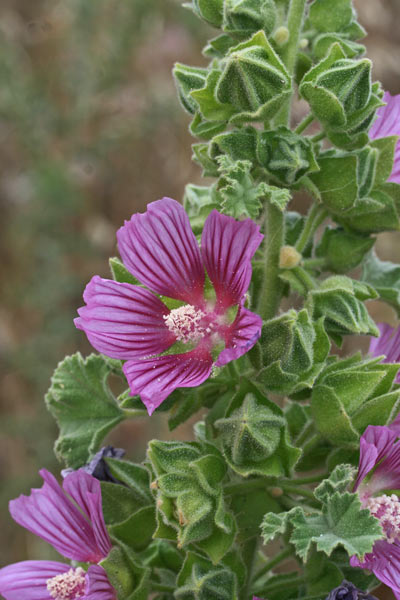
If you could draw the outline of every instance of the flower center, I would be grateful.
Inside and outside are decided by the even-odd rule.
[[[67,572],[58,575],[52,578],[47,580],[47,589],[51,597],[55,600],[75,600],[82,597],[84,595],[85,587],[85,571],[80,567],[76,569],[71,569]]]
[[[372,497],[368,499],[366,506],[370,510],[372,515],[378,518],[385,534],[388,542],[392,544],[396,541],[400,541],[400,500],[394,493],[390,496],[384,495],[377,497]]]
[[[163,318],[169,330],[176,336],[177,340],[185,343],[192,342],[196,342],[207,334],[211,333],[211,325],[203,322],[206,315],[202,310],[197,309],[193,306],[188,304],[171,310],[169,314]]]

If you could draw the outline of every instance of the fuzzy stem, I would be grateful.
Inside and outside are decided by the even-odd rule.
[[[289,38],[287,43],[282,52],[282,58],[287,68],[290,75],[293,76],[303,23],[306,0],[291,0],[289,8],[287,25],[289,32]],[[279,124],[287,125],[289,123],[290,119],[291,97],[285,103],[277,118],[276,124],[279,120]]]
[[[258,547],[258,538],[254,537],[246,541],[243,547],[242,557],[244,560],[247,569],[247,573],[246,582],[244,586],[243,593],[243,600],[247,600],[250,596],[250,592],[253,576],[254,565]]]
[[[283,550],[272,558],[266,563],[261,568],[257,573],[255,577],[256,581],[258,579],[271,570],[277,565],[288,558],[293,555],[294,552],[292,548],[288,547]]]
[[[299,123],[295,130],[295,134],[300,134],[308,128],[310,124],[314,121],[314,116],[311,114],[309,114]]]
[[[283,590],[284,591],[290,588],[296,587],[306,582],[306,578],[302,574],[297,577],[289,580],[289,578],[285,581],[269,585],[271,586],[266,586],[263,590],[263,594],[267,595],[277,591]]]
[[[266,489],[269,484],[268,480],[265,478],[257,478],[255,479],[245,480],[235,483],[228,484],[224,488],[224,492],[229,495],[246,494],[254,490],[261,489]]]
[[[148,416],[147,410],[143,409],[123,409],[123,414],[125,418],[131,418],[129,419],[135,418],[139,418]]]
[[[263,319],[267,320],[274,317],[279,306],[283,289],[283,283],[279,278],[279,267],[280,251],[284,241],[284,213],[272,203],[268,203],[266,211],[267,222],[266,229],[265,266],[262,288],[259,300],[258,312]]]
[[[307,259],[303,260],[302,264],[305,268],[316,269],[323,267],[326,263],[326,259],[324,258],[310,258],[312,259]]]
[[[279,483],[279,487],[285,492],[291,494],[302,496],[306,498],[312,499],[314,502],[315,498],[312,490],[306,489],[304,489],[300,487],[298,487],[291,482],[290,484],[283,483]]]
[[[309,212],[302,232],[295,246],[296,250],[300,253],[304,251],[308,244],[310,240],[313,236],[318,227],[320,226],[327,216],[327,211],[322,205],[314,203],[311,207]]]

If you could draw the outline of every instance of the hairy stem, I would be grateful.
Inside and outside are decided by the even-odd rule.
[[[272,203],[268,203],[266,213],[267,218],[266,231],[265,264],[263,282],[258,307],[258,312],[263,319],[267,320],[274,317],[279,306],[283,289],[283,283],[279,278],[279,267],[280,251],[284,241],[284,213]]]
[[[310,240],[313,236],[318,227],[320,226],[327,216],[327,212],[325,208],[320,204],[313,203],[309,212],[302,232],[297,242],[295,247],[298,252],[301,253],[305,250]]]
[[[254,537],[244,543],[242,557],[244,561],[247,568],[247,573],[246,582],[243,589],[243,600],[247,600],[250,596],[250,592],[253,578],[253,573],[255,560],[257,552],[258,544],[258,539]]]
[[[300,134],[308,128],[314,120],[314,116],[311,114],[309,114],[299,123],[295,130],[295,133]]]
[[[302,30],[306,0],[291,0],[289,8],[287,25],[289,32],[289,38],[287,43],[282,52],[282,58],[287,68],[290,75],[293,76],[295,67],[299,43]],[[279,113],[277,120],[279,120],[279,124],[288,125],[290,118],[291,98],[289,98]]]
[[[271,570],[276,566],[288,558],[292,556],[294,552],[292,548],[288,547],[283,550],[265,563],[261,569],[256,573],[255,579],[258,579]]]

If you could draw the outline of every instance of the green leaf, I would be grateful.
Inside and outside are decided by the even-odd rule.
[[[76,469],[88,462],[92,454],[96,452],[107,433],[123,420],[124,416],[107,384],[107,379],[111,369],[101,356],[93,354],[84,359],[79,352],[60,362],[52,377],[51,386],[46,395],[45,399],[47,407],[58,423],[60,430],[60,434],[55,445],[55,452],[57,457],[65,462],[67,466]]]
[[[352,424],[349,416],[345,411],[342,405],[332,389],[326,386],[318,385],[313,389],[311,406],[312,412],[316,427],[321,434],[335,445],[355,447],[359,444],[359,436]]]
[[[200,112],[204,119],[210,121],[227,122],[236,110],[229,101],[226,101],[217,97],[217,87],[220,81],[221,73],[218,69],[213,69],[209,71],[206,79],[205,86],[190,93],[191,98],[195,101]]]
[[[113,279],[118,282],[123,283],[129,283],[135,285],[140,285],[139,281],[131,274],[118,257],[114,257],[109,259],[109,264]]]
[[[221,154],[226,154],[234,161],[241,160],[253,163],[257,163],[256,152],[257,138],[258,134],[256,129],[253,127],[247,127],[239,130],[235,130],[223,133],[214,137],[211,143],[210,150],[210,155],[212,158],[216,158]]]
[[[102,494],[102,502],[104,518],[107,525],[113,525],[124,521],[134,512],[144,505],[139,501],[132,491],[132,490],[122,485],[108,482],[101,482]]]
[[[208,71],[207,69],[188,66],[180,63],[176,63],[173,70],[173,74],[180,101],[184,109],[191,114],[196,113],[197,105],[190,95],[193,90],[199,89],[204,87]]]
[[[270,512],[265,514],[264,518],[261,525],[262,537],[263,537],[264,545],[274,540],[277,536],[282,535],[286,533],[291,515],[291,510],[286,512],[276,513]]]
[[[354,334],[379,335],[379,331],[369,314],[363,302],[358,299],[357,289],[350,278],[343,276],[334,276],[324,280],[318,289],[310,290],[306,305],[312,313],[315,318],[325,317],[325,328],[330,335],[335,334],[341,335]]]
[[[209,24],[215,27],[219,27],[222,25],[223,11],[223,0],[191,0],[191,2],[183,5],[190,8],[201,18]]]
[[[396,231],[400,229],[400,185],[395,183],[389,182],[376,188],[370,193],[368,198],[359,199],[354,206],[345,214],[336,217],[336,220],[348,228],[352,229],[361,233],[375,233],[383,231]]]
[[[315,543],[318,550],[330,556],[335,548],[342,546],[350,556],[355,555],[362,560],[365,554],[371,552],[375,541],[382,538],[382,530],[378,520],[372,516],[368,509],[363,509],[358,494],[335,492],[324,506],[321,514],[317,513],[306,515],[302,508],[296,508],[291,511],[290,521],[293,527],[293,532],[290,539],[294,546],[299,557],[306,561],[311,548],[311,544]]]
[[[233,162],[226,156],[220,156],[217,160],[219,164],[220,177],[217,186],[217,190],[216,197],[220,199],[220,211],[237,219],[244,217],[248,217],[255,220],[259,215],[262,206],[261,200],[266,198],[268,186],[262,182],[256,186],[250,173],[253,165],[248,161],[239,161]]]
[[[374,252],[371,252],[364,263],[361,279],[374,287],[382,300],[393,306],[400,316],[400,266],[396,264],[386,261],[381,261]]]
[[[374,245],[375,239],[367,236],[359,235],[355,233],[347,232],[340,228],[334,229],[326,228],[316,250],[316,257],[325,257],[326,265],[328,269],[337,273],[345,273],[351,270],[360,264],[366,254]]]
[[[334,561],[328,559],[324,554],[313,551],[308,558],[305,568],[305,574],[307,582],[307,591],[309,595],[314,596],[320,595],[323,597],[329,594],[332,590],[340,585],[344,578],[341,569],[336,565]]]
[[[339,464],[333,471],[329,478],[320,483],[318,487],[314,490],[314,494],[317,499],[326,504],[329,500],[329,498],[337,492],[342,493],[348,490],[349,487],[354,481],[356,473],[356,469],[352,465],[344,464]]]
[[[105,458],[107,463],[113,476],[120,481],[126,484],[130,489],[137,501],[139,506],[144,506],[153,502],[153,498],[150,489],[149,473],[147,469],[141,465],[135,464],[129,461],[112,458]]]
[[[147,600],[149,591],[149,581],[150,569],[143,568],[136,563],[132,554],[127,547],[114,546],[111,550],[108,556],[99,563],[105,570],[109,581],[116,591],[118,600]]]
[[[148,506],[140,509],[124,521],[118,523],[109,528],[110,535],[118,544],[122,544],[128,547],[135,552],[139,552],[146,549],[152,540],[154,532],[156,528],[155,510],[155,506]]]
[[[322,155],[318,160],[319,171],[312,174],[309,177],[321,194],[321,198],[324,204],[329,210],[335,214],[343,214],[355,205],[358,197],[357,171],[358,167],[358,160],[355,155],[337,156],[326,156]]]
[[[376,186],[386,183],[393,170],[395,151],[398,139],[397,135],[388,137],[377,139],[370,142],[370,146],[378,150],[378,160],[376,168],[375,183]]]
[[[309,18],[311,23],[318,31],[325,32],[335,32],[340,31],[350,24],[353,18],[353,10],[351,0],[336,0],[334,10],[332,10],[332,4],[331,0],[314,0],[310,7]]]

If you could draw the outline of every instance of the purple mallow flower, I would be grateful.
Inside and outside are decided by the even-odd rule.
[[[384,356],[383,362],[392,363],[396,363],[400,362],[400,327],[395,329],[385,323],[377,324],[381,335],[377,338],[371,338],[369,349],[370,354],[375,357]],[[396,381],[400,384],[400,372],[397,375]]]
[[[125,485],[113,476],[109,467],[105,459],[108,458],[112,458],[121,459],[125,454],[125,450],[111,446],[105,446],[100,449],[93,457],[89,463],[81,467],[85,472],[94,477],[100,481],[104,481]],[[69,474],[74,472],[75,470],[71,468],[68,468],[61,471],[62,476],[65,477]]]
[[[377,139],[391,136],[400,135],[400,95],[392,96],[387,91],[384,95],[383,100],[387,104],[377,109],[377,117],[369,132],[369,137],[372,139]],[[389,181],[400,183],[400,139],[396,146],[394,166]]]
[[[103,568],[96,564],[107,556],[112,547],[106,528],[102,511],[101,483],[81,469],[66,476],[62,488],[51,473],[44,469],[39,472],[44,480],[42,488],[32,490],[30,496],[22,496],[10,502],[10,513],[16,522],[51,544],[59,553],[69,559],[83,563],[92,563],[86,572],[80,567],[75,568],[63,563],[52,561],[25,561],[9,565],[0,570],[0,594],[7,600],[115,600],[116,595]]]
[[[350,564],[354,567],[360,567],[372,571],[377,578],[392,589],[397,599],[400,600],[400,500],[396,494],[386,495],[384,491],[400,489],[400,441],[395,441],[399,434],[396,428],[381,426],[369,426],[364,433],[360,441],[360,454],[358,474],[354,488],[359,494],[363,507],[368,508],[379,521],[382,527],[384,539],[376,541],[372,552],[365,555],[364,560],[360,561],[356,556],[351,557]]]
[[[84,293],[85,306],[79,309],[75,325],[85,332],[91,344],[100,352],[113,358],[126,360],[123,369],[133,395],[139,394],[150,415],[177,387],[196,387],[210,376],[213,365],[220,366],[238,358],[252,348],[261,333],[262,318],[243,307],[252,274],[251,260],[263,237],[257,225],[250,219],[239,222],[214,210],[205,221],[200,248],[190,226],[188,217],[182,206],[174,200],[165,198],[148,205],[146,213],[134,215],[117,233],[119,250],[125,266],[141,283],[149,288],[93,277]],[[157,295],[179,300],[171,310]],[[178,342],[183,346],[184,352],[163,354]],[[205,271],[212,285],[211,295],[206,290]]]

